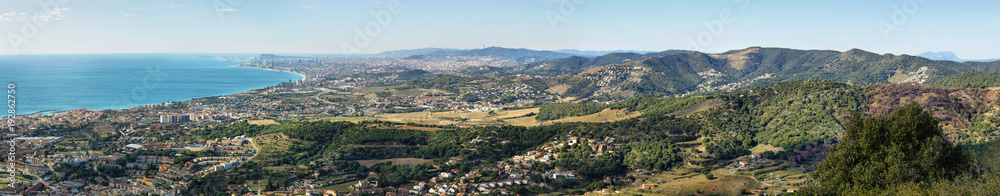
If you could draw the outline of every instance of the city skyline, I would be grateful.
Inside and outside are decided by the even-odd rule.
[[[966,59],[986,59],[997,58],[990,43],[1000,43],[992,33],[998,31],[997,21],[976,19],[997,18],[999,14],[988,10],[998,2],[905,0],[872,2],[865,1],[811,2],[785,1],[726,1],[704,2],[670,1],[641,1],[621,2],[570,0],[521,0],[514,2],[417,1],[393,0],[333,2],[321,1],[262,2],[256,1],[13,1],[5,0],[0,11],[0,35],[5,35],[0,50],[0,54],[174,53],[308,53],[325,54],[358,53],[367,54],[395,50],[433,47],[468,49],[489,46],[543,50],[573,49],[582,50],[640,50],[659,51],[673,49],[686,49],[714,53],[754,46],[845,51],[854,47],[878,53],[915,54],[930,51],[952,51]]]

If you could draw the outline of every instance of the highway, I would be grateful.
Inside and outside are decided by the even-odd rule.
[[[328,101],[319,97],[330,92],[333,92],[333,90],[325,88],[319,87],[313,87],[318,90],[323,91],[311,97],[316,100],[325,103],[333,105],[340,105],[340,104]],[[348,112],[339,116],[344,116],[354,114],[356,111],[354,107],[352,106],[344,106],[349,109],[349,112]]]

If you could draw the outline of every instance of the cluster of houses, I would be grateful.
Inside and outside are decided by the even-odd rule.
[[[412,187],[411,192],[416,195],[430,194],[435,195],[454,195],[494,193],[510,194],[508,187],[528,185],[533,183],[527,175],[533,172],[529,170],[535,162],[550,163],[558,159],[557,149],[577,145],[585,145],[591,150],[593,157],[618,148],[615,137],[606,137],[602,139],[590,139],[567,136],[566,140],[550,142],[542,145],[538,150],[528,152],[523,155],[517,155],[506,161],[499,161],[495,167],[489,167],[462,173],[457,170],[442,172],[425,182],[420,182]],[[576,174],[570,171],[545,171],[537,174],[545,178],[560,179],[573,179],[577,178]],[[476,177],[482,176],[483,172],[495,172],[500,176],[485,182],[475,182]],[[354,187],[363,187],[374,185],[365,181],[361,181]],[[451,158],[445,164],[459,164],[461,159]],[[481,138],[475,138],[470,143],[484,142]],[[604,180],[610,183],[620,179],[608,178]]]
[[[758,81],[763,79],[772,78],[774,74],[768,73],[764,74],[751,79],[742,81],[738,81],[721,85],[715,85],[723,81],[720,79],[724,74],[719,73],[712,69],[708,71],[704,72],[697,73],[703,78],[707,80],[704,82],[698,85],[696,90],[690,91],[682,94],[674,95],[677,97],[682,97],[690,95],[694,93],[703,92],[720,91],[724,91],[731,92],[741,88],[752,84]]]
[[[501,164],[496,168],[486,168],[476,171],[472,171],[462,174],[457,174],[459,170],[453,170],[449,172],[442,172],[437,176],[432,178],[426,182],[420,182],[412,187],[413,194],[445,194],[449,195],[486,193],[497,192],[503,193],[508,191],[506,189],[512,186],[527,185],[531,182],[528,177],[521,173],[508,173],[511,168],[504,169],[505,165]],[[481,172],[496,172],[499,176],[488,181],[482,182],[473,182],[473,178],[481,176]]]
[[[468,105],[469,103],[452,100],[452,97],[446,96],[406,96],[402,97],[394,97],[376,98],[362,101],[365,103],[371,105],[381,105],[390,106],[396,109],[421,108],[429,108],[452,109],[460,108]]]
[[[20,115],[16,118],[20,119],[12,122],[16,123],[16,127],[26,128],[30,130],[36,130],[41,127],[56,125],[79,125],[95,121],[100,118],[104,114],[104,112],[82,109],[54,113],[53,114],[45,115],[41,113],[36,113],[25,115]],[[7,127],[7,121],[0,121],[0,126]]]
[[[244,154],[251,154],[255,153],[253,149],[244,145],[244,143],[249,143],[251,138],[244,136],[237,136],[232,138],[226,138],[206,141],[206,144],[203,146],[205,150],[213,151],[217,154],[225,155]]]
[[[397,80],[399,76],[396,74],[383,77],[362,78],[346,77],[336,80],[331,80],[328,84],[336,88],[341,89],[352,89],[352,88],[368,86],[374,84],[383,84],[399,82]]]
[[[516,106],[522,106],[534,104],[536,102],[545,102],[549,103],[555,101],[556,97],[544,91],[535,88],[523,83],[514,83],[486,89],[474,90],[466,93],[477,97],[481,100],[477,104],[485,104],[497,102],[506,97],[511,97],[515,99],[513,103]],[[497,105],[501,107],[507,105]]]
[[[756,155],[750,155],[743,157],[737,159],[732,163],[726,166],[730,173],[734,173],[738,171],[747,171],[761,168],[763,166],[772,162],[761,157]]]
[[[67,173],[53,172],[51,168],[63,163],[86,164],[86,168],[116,168],[123,172],[124,176],[109,179],[104,177],[89,177],[59,181],[51,184],[41,183],[34,185],[22,180],[19,185],[0,190],[2,195],[17,194],[30,195],[34,194],[49,195],[95,194],[102,195],[130,195],[139,194],[176,195],[177,190],[183,190],[187,184],[184,180],[196,175],[204,175],[212,172],[231,169],[248,160],[257,151],[245,143],[252,138],[241,136],[208,141],[204,144],[181,145],[148,143],[127,145],[120,150],[127,152],[141,150],[172,151],[192,151],[211,150],[222,156],[212,157],[201,157],[179,164],[174,156],[141,155],[131,156],[121,152],[100,156],[91,155],[89,151],[73,151],[61,153],[53,153],[47,149],[36,150],[21,154],[23,158],[16,160],[15,164],[2,166],[1,170],[15,170],[22,174],[34,176],[43,180],[67,178]],[[53,140],[57,141],[63,139],[58,137],[22,137],[18,141],[32,142]],[[124,162],[120,160],[135,157]]]
[[[589,80],[596,81],[596,86],[601,88],[594,92],[595,97],[597,95],[611,94],[618,90],[617,85],[621,82],[628,81],[637,82],[643,80],[640,78],[650,70],[648,68],[642,67],[625,66],[621,65],[615,66],[614,65],[598,71],[585,74],[584,77]]]
[[[18,142],[16,146],[27,149],[31,149],[35,150],[40,149],[44,149],[49,147],[64,139],[63,137],[15,137],[14,140]]]
[[[590,156],[598,156],[612,150],[620,148],[618,144],[614,143],[617,138],[611,137],[606,137],[602,139],[592,139],[580,138],[567,135],[568,140],[560,141],[553,141],[542,145],[539,151],[530,151],[523,155],[516,155],[512,157],[511,161],[523,164],[530,164],[533,162],[539,162],[548,163],[558,159],[558,155],[557,150],[563,148],[579,144],[584,145],[591,149]]]

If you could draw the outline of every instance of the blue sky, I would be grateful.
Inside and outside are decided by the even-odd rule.
[[[929,51],[953,51],[965,59],[1000,58],[1000,22],[999,1],[886,0],[882,1],[845,0],[841,1],[755,0],[695,1],[644,0],[626,1],[596,0],[505,0],[501,1],[465,0],[434,1],[398,0],[265,1],[251,0],[145,0],[141,1],[75,0],[0,0],[0,54],[134,53],[343,53],[345,44],[361,53],[374,53],[389,50],[431,47],[456,48],[478,48],[484,45],[529,49],[636,50],[699,49],[706,52],[720,52],[753,46],[840,50],[858,48],[879,53],[914,54]],[[373,13],[390,13],[391,19],[383,27]],[[355,44],[358,35],[357,28],[370,38],[367,44]],[[370,23],[379,30],[373,34],[363,32]],[[397,4],[398,12],[390,12],[388,6]]]

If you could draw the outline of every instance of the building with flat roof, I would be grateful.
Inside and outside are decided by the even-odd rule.
[[[138,150],[144,148],[144,146],[140,144],[128,144],[122,149],[129,151],[133,151]]]
[[[161,115],[160,118],[160,123],[171,123],[186,122],[191,121],[191,115]]]

